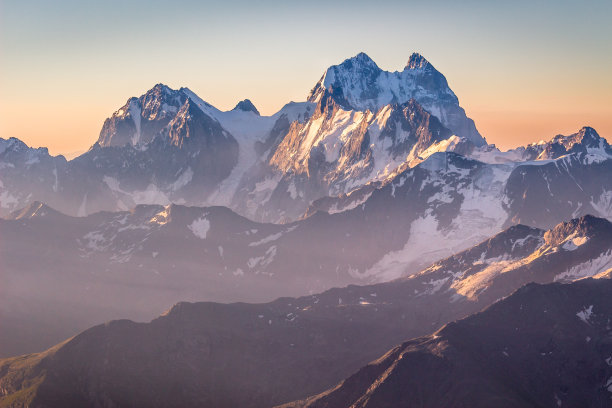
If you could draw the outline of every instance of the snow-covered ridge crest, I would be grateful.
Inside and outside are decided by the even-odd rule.
[[[422,281],[425,289],[419,292],[419,296],[446,292],[454,302],[460,299],[477,300],[483,293],[487,293],[496,282],[507,282],[513,274],[517,279],[534,280],[572,281],[589,277],[605,277],[612,266],[612,225],[604,219],[588,216],[559,224],[547,231],[522,225],[516,225],[471,248],[435,263],[419,273],[408,278]]]
[[[307,116],[305,115],[311,104],[307,103],[296,104],[292,103],[286,105],[278,112],[271,116],[261,116],[256,108],[250,100],[246,99],[237,103],[235,108],[229,111],[222,111],[202,99],[188,88],[182,88],[175,90],[163,84],[158,84],[139,97],[131,97],[125,105],[116,111],[105,121],[98,140],[99,146],[122,146],[127,144],[140,145],[149,143],[166,127],[180,115],[184,115],[185,105],[191,105],[189,109],[194,109],[216,121],[233,137],[240,138],[246,137],[262,140],[267,136],[277,120],[285,114],[289,121],[304,120]]]

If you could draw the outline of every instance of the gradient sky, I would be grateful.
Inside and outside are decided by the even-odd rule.
[[[263,114],[272,114],[290,100],[303,100],[326,68],[364,50],[383,70],[402,70],[411,52],[418,51],[446,76],[466,111],[489,142],[505,148],[575,132],[584,125],[592,125],[603,137],[612,138],[612,1],[565,0],[543,1],[435,1],[289,1],[226,0],[222,1],[45,1],[0,0],[0,137],[18,137],[31,146],[47,146],[53,154],[85,150],[95,142],[103,122],[131,96],[139,96],[159,81],[175,88],[186,86],[220,109],[231,109],[239,99],[250,98]]]

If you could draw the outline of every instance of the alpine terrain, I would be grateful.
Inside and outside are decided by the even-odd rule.
[[[9,406],[28,404],[32,406],[222,406],[268,407],[322,392],[402,341],[434,332],[445,324],[479,311],[530,282],[547,283],[569,283],[591,277],[608,281],[612,270],[612,222],[587,216],[560,224],[546,231],[520,225],[512,227],[469,249],[441,261],[413,276],[385,283],[332,289],[322,293],[296,298],[280,298],[272,302],[259,304],[180,303],[150,323],[136,323],[125,320],[115,321],[94,327],[44,352],[0,361],[2,402]],[[610,285],[601,283],[601,294],[581,297],[566,303],[568,307],[588,300],[590,304],[577,306],[573,316],[582,324],[575,314],[594,303],[600,312],[603,333],[588,330],[576,333],[582,343],[587,336],[598,340],[592,344],[601,355],[612,352],[605,321]],[[538,326],[516,315],[521,335],[536,330],[548,333],[548,326]],[[536,290],[533,302],[545,302]],[[557,319],[553,309],[549,309],[551,322]],[[483,334],[480,339],[486,342],[489,338]]]
[[[17,138],[0,138],[0,407],[360,407],[447,406],[554,407],[611,406],[612,350],[610,279],[612,272],[612,146],[590,126],[505,151],[488,142],[464,110],[444,75],[420,54],[413,53],[400,71],[384,71],[364,52],[326,69],[302,102],[289,102],[271,116],[262,115],[251,99],[243,99],[228,111],[218,109],[187,88],[173,89],[161,83],[128,100],[104,120],[88,151],[70,160],[27,145]]]

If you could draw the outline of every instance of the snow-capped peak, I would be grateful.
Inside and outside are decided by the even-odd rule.
[[[421,54],[415,52],[415,53],[411,54],[407,63],[405,67],[405,70],[410,69],[420,69],[425,68],[429,66],[433,67],[429,62],[428,60],[424,58]]]
[[[576,133],[566,136],[562,135],[558,135],[548,142],[544,144],[535,146],[534,149],[539,150],[538,160],[556,159],[567,154],[580,153],[585,155],[586,160],[591,161],[596,161],[607,160],[612,154],[612,149],[608,142],[603,138],[591,127],[585,126]]]
[[[381,70],[373,60],[368,55],[363,52],[361,52],[353,57],[345,59],[342,63],[329,67],[324,76],[327,80],[326,85],[331,85],[334,80],[334,76],[329,74],[335,72],[341,73],[362,74],[366,74],[370,72],[377,72]]]
[[[353,57],[346,59],[341,64],[329,67],[317,85],[312,91],[308,99],[313,102],[317,102],[321,98],[317,95],[317,90],[332,89],[339,86],[346,85],[346,78],[352,83],[350,88],[354,89],[356,84],[361,89],[371,86],[371,82],[376,80],[382,71],[370,57],[362,52]],[[339,80],[345,83],[340,85],[337,80]],[[370,109],[374,111],[377,109]]]
[[[184,104],[188,98],[181,90],[174,90],[163,84],[159,83],[138,98],[134,97],[129,98],[125,105],[113,113],[111,117],[106,119],[99,136],[98,143],[101,147],[114,146],[123,146],[127,144],[136,145],[146,144],[173,118]]]
[[[362,67],[366,67],[374,69],[375,68],[380,69],[374,61],[364,52],[361,52],[353,57],[346,59],[340,66],[346,69],[347,68],[355,67],[355,69]]]
[[[603,232],[608,232],[612,230],[612,224],[604,218],[600,218],[590,215],[586,215],[579,218],[576,218],[569,221],[560,223],[550,230],[546,232],[544,236],[546,243],[552,246],[558,246],[575,237],[579,237],[584,238],[585,241],[594,236]]]
[[[578,143],[583,145],[586,147],[600,147],[600,141],[604,140],[592,127],[586,126],[580,129],[577,133],[567,136],[559,135],[555,136],[551,142],[559,143],[563,145],[568,150],[573,146]]]
[[[405,70],[392,72],[381,70],[373,60],[363,52],[354,57],[347,59],[340,64],[329,67],[308,96],[308,101],[315,103],[326,102],[330,98],[344,110],[369,111],[373,113],[390,104],[402,104],[414,99],[455,134],[469,140],[477,146],[487,144],[478,132],[472,120],[466,117],[465,112],[459,105],[457,97],[449,87],[445,77],[439,72],[420,54],[412,54]]]

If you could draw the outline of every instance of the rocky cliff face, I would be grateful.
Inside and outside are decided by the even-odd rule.
[[[456,135],[466,138],[477,145],[487,144],[477,130],[473,121],[466,116],[464,111],[459,105],[458,99],[449,87],[445,77],[439,72],[420,54],[412,54],[404,70],[399,72],[389,72],[381,70],[366,54],[361,53],[356,56],[329,68],[310,93],[308,100],[316,103],[329,95],[344,109],[375,112],[389,104],[402,104],[413,98],[437,118]]]
[[[365,181],[377,181],[387,177],[408,161],[416,157],[433,144],[451,137],[451,132],[442,125],[439,120],[427,112],[416,101],[411,100],[401,105],[396,104],[386,106],[375,113],[343,110],[331,97],[319,103],[313,115],[308,122],[293,125],[270,159],[270,164],[284,175],[305,176],[312,185],[317,185],[325,195],[346,193],[359,186]]]
[[[155,136],[161,132],[177,114],[187,100],[186,96],[179,91],[173,90],[162,84],[158,84],[139,98],[130,98],[125,105],[117,111],[109,118],[105,120],[97,143],[102,147],[144,144],[151,142]]]

